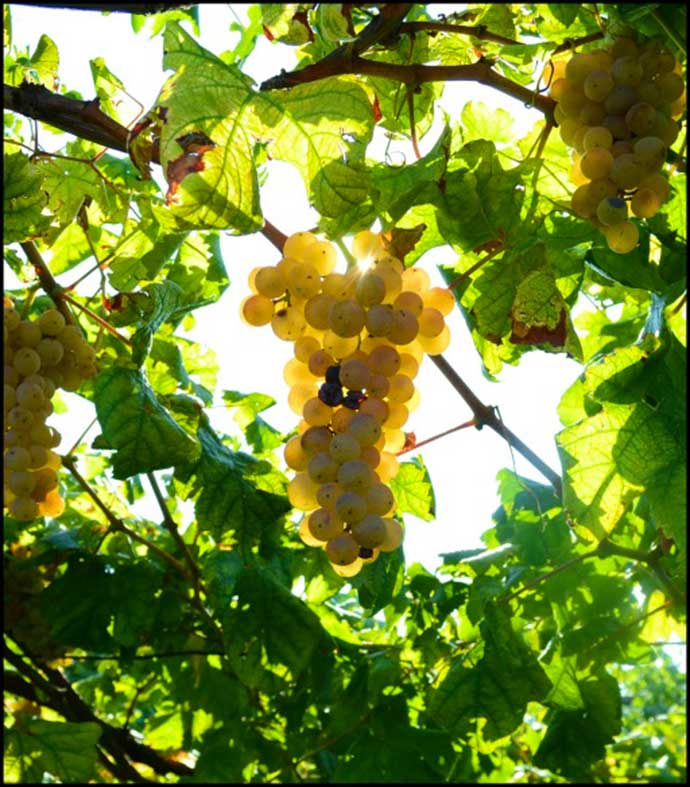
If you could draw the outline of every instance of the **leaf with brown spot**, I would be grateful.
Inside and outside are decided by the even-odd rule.
[[[381,233],[381,236],[385,250],[391,255],[404,262],[405,256],[416,246],[427,227],[424,223],[411,228],[399,228],[395,227],[390,230]]]

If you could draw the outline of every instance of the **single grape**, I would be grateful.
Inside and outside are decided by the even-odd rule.
[[[386,485],[380,482],[372,485],[367,491],[366,500],[369,513],[373,513],[380,516],[384,516],[392,511],[395,505],[395,500],[391,489]]]
[[[647,173],[642,165],[634,154],[624,154],[615,159],[609,175],[610,179],[621,189],[628,190],[636,188]]]
[[[356,288],[356,299],[363,307],[370,307],[382,302],[386,294],[386,288],[384,278],[375,271],[366,271],[358,282]]]
[[[306,247],[301,257],[305,263],[314,267],[322,277],[332,272],[335,267],[337,260],[337,252],[334,246],[330,242],[317,240]]]
[[[334,401],[332,405],[326,402],[321,399],[321,389],[318,395],[307,400],[303,405],[302,416],[307,423],[311,426],[326,426],[330,423],[331,415],[331,407],[336,406],[340,402]],[[323,384],[327,386],[331,384]]]
[[[335,507],[337,499],[343,492],[343,491],[336,482],[329,482],[320,486],[316,496],[318,504],[322,507],[330,511],[335,511]]]
[[[302,415],[302,411],[305,404],[308,400],[317,395],[317,390],[315,384],[301,383],[292,386],[288,394],[287,401],[291,410],[298,415]]]
[[[359,545],[351,535],[347,533],[343,533],[331,539],[326,543],[326,553],[329,560],[334,564],[340,566],[345,566],[353,563],[357,560],[359,552]]]
[[[412,313],[415,317],[419,317],[423,310],[425,305],[423,300],[419,293],[408,290],[405,290],[398,294],[393,303],[394,307],[399,310],[404,310]]]
[[[306,322],[302,313],[296,306],[284,306],[275,312],[270,321],[272,330],[277,337],[285,341],[294,341],[302,335],[306,326]]]
[[[381,435],[381,427],[377,420],[372,416],[368,414],[357,413],[352,419],[348,425],[346,433],[352,436],[363,446],[373,445],[377,442]]]
[[[362,391],[356,390],[349,390],[343,400],[343,406],[346,408],[354,411],[359,410],[360,405],[366,398]]]
[[[310,511],[318,508],[318,503],[316,499],[316,494],[319,487],[309,476],[308,473],[303,472],[298,474],[288,483],[287,490],[287,496],[289,501],[294,508],[305,511]]]
[[[321,288],[321,279],[319,273],[315,267],[306,263],[298,263],[288,271],[287,278],[287,288],[291,294],[298,298],[306,300],[312,298],[320,292]]]
[[[403,531],[399,522],[392,518],[383,518],[386,531],[384,539],[378,547],[381,552],[390,552],[394,551],[401,545],[403,538]]]
[[[346,523],[351,524],[361,520],[367,514],[367,504],[365,499],[360,495],[351,491],[345,491],[337,498],[335,506],[335,511],[339,519]]]
[[[597,102],[603,102],[614,86],[614,78],[607,72],[599,69],[595,69],[588,74],[583,83],[583,91],[586,97],[592,101]]]
[[[651,133],[655,127],[657,115],[657,110],[651,105],[643,102],[639,102],[630,107],[627,111],[625,117],[626,124],[632,133],[641,137],[645,136]]]
[[[582,172],[589,180],[593,180],[607,177],[612,168],[614,163],[614,159],[611,153],[607,149],[599,147],[594,147],[587,150],[582,157],[580,161],[580,168]]]
[[[615,60],[611,68],[611,76],[616,85],[621,85],[633,87],[639,84],[643,76],[643,69],[638,60],[635,56],[624,56]]]
[[[285,257],[292,257],[298,260],[301,260],[305,251],[310,245],[318,240],[314,233],[304,231],[295,233],[291,235],[287,238],[283,247],[283,253]]]
[[[609,249],[617,253],[625,254],[634,249],[638,243],[639,237],[639,231],[636,225],[631,222],[627,221],[604,228],[604,232]]]
[[[317,483],[322,484],[336,481],[339,470],[339,465],[333,458],[329,452],[323,452],[315,455],[309,459],[307,470],[310,478]]]
[[[370,258],[375,258],[384,252],[383,244],[380,235],[369,230],[362,230],[355,235],[352,242],[352,254],[358,260],[364,260]]]
[[[393,310],[390,305],[375,305],[368,310],[365,321],[366,330],[371,336],[378,337],[388,337],[392,329],[394,321]]]
[[[388,345],[383,345],[374,349],[370,354],[368,360],[368,364],[372,372],[382,374],[387,377],[391,377],[399,371],[400,365],[400,356],[398,352],[395,348]]]
[[[301,438],[301,445],[304,452],[310,457],[318,453],[328,451],[330,444],[333,435],[326,426],[313,426],[306,429]]]
[[[633,143],[633,149],[635,157],[650,174],[659,170],[665,161],[666,157],[666,147],[663,141],[657,137],[642,137]]]
[[[309,457],[302,447],[301,441],[301,437],[295,436],[288,441],[285,446],[283,455],[287,466],[294,470],[299,471],[305,470],[309,461]]]
[[[18,346],[35,348],[42,338],[42,333],[38,323],[30,320],[21,320],[16,330],[15,335]]]
[[[28,522],[38,516],[38,504],[32,499],[25,496],[17,496],[11,503],[9,508],[11,516],[20,521]]]
[[[286,277],[281,270],[275,266],[263,266],[257,272],[255,278],[255,285],[257,293],[270,299],[280,297],[285,294],[287,287],[287,282]]]
[[[649,188],[639,188],[633,196],[631,202],[631,210],[634,215],[640,218],[650,218],[656,215],[662,204],[658,194],[653,190]]]
[[[383,425],[389,417],[390,409],[389,403],[380,398],[370,396],[360,404],[359,412],[371,415],[381,424]]]
[[[351,491],[360,494],[365,494],[374,481],[373,471],[367,463],[360,459],[353,459],[343,463],[337,471],[337,481],[340,487],[347,491]],[[335,478],[328,478],[327,480],[336,480]]]
[[[631,106],[637,102],[637,94],[634,88],[627,85],[619,84],[613,88],[604,101],[604,109],[608,115],[624,115]]]
[[[324,377],[328,369],[334,366],[334,358],[330,353],[323,349],[319,349],[310,356],[308,363],[308,369],[315,377]]]
[[[610,130],[603,126],[594,126],[587,129],[584,138],[584,146],[585,150],[597,147],[609,150],[613,144],[613,136],[610,131]]]
[[[609,226],[621,223],[626,221],[628,216],[628,206],[625,200],[618,197],[610,197],[601,201],[596,212],[597,217],[605,226]]]
[[[264,296],[256,294],[246,297],[243,301],[240,308],[241,315],[245,322],[252,326],[262,326],[270,323],[273,316],[274,308],[272,301]],[[64,337],[62,337],[64,345]]]
[[[445,316],[449,315],[453,310],[455,306],[455,298],[451,290],[445,287],[433,287],[423,294],[423,305],[426,307],[435,308]]]
[[[361,520],[352,526],[352,536],[359,545],[368,548],[374,548],[379,547],[385,541],[387,533],[387,529],[382,517],[375,514],[369,513]]]
[[[347,299],[334,304],[331,308],[329,314],[329,328],[337,335],[345,338],[356,337],[361,332],[365,324],[366,314],[362,306],[355,299]]]
[[[397,345],[407,345],[416,338],[419,332],[419,324],[417,319],[413,313],[404,309],[393,309],[393,322],[388,337],[390,341]]]
[[[403,374],[397,374],[390,378],[390,385],[389,398],[391,402],[403,403],[409,400],[414,393],[415,387],[413,381],[407,376]]]
[[[326,542],[334,538],[343,533],[343,526],[338,520],[333,512],[324,508],[319,508],[312,512],[308,518],[308,529],[313,536],[321,542]]]
[[[20,376],[25,377],[38,372],[41,367],[41,361],[40,357],[36,351],[30,347],[21,347],[16,352],[14,356],[13,363],[14,368]]]
[[[329,423],[332,416],[330,408],[336,407],[344,402],[344,396],[342,388],[338,383],[332,383],[326,382],[320,386],[318,394],[318,399],[329,408],[329,416],[328,421],[324,421],[324,425]]]
[[[352,390],[361,390],[368,387],[371,381],[372,373],[368,366],[360,360],[354,359],[348,359],[343,361],[340,370],[340,380],[343,386]]]
[[[362,450],[360,444],[355,438],[348,434],[336,434],[331,441],[329,448],[329,453],[337,463],[342,464],[348,461],[359,459]]]

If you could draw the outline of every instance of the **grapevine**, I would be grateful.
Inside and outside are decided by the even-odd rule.
[[[685,110],[686,96],[681,63],[656,40],[637,41],[630,37],[616,37],[609,46],[575,54],[568,60],[552,60],[553,72],[549,95],[558,102],[554,114],[563,141],[574,151],[570,177],[576,188],[570,201],[574,213],[589,220],[603,232],[609,249],[624,254],[635,248],[639,239],[638,225],[630,219],[648,219],[654,216],[669,196],[670,188],[663,170],[668,151],[679,134],[678,120]]]
[[[5,296],[4,303],[3,344],[4,364],[4,486],[3,505],[17,521],[30,521],[38,516],[59,516],[65,508],[58,489],[58,472],[62,459],[53,449],[60,444],[60,433],[46,423],[54,409],[51,401],[58,388],[74,392],[84,380],[96,375],[95,352],[86,342],[77,326],[67,324],[64,317],[55,309],[47,309],[35,319],[22,319],[11,298]]]
[[[451,336],[444,319],[454,307],[454,298],[447,288],[431,287],[428,274],[419,267],[404,268],[401,261],[387,252],[380,235],[366,230],[354,236],[352,252],[357,263],[344,272],[336,272],[337,254],[335,246],[309,232],[294,233],[285,243],[282,259],[275,265],[256,268],[248,276],[251,292],[240,305],[243,319],[252,326],[270,325],[277,338],[294,343],[294,354],[284,367],[283,377],[289,386],[288,405],[300,418],[297,435],[285,444],[285,464],[296,473],[288,485],[288,497],[293,507],[305,513],[298,532],[306,545],[322,547],[337,574],[352,577],[366,564],[375,561],[380,553],[393,551],[402,543],[403,529],[395,514],[395,498],[388,484],[400,469],[396,455],[405,446],[404,424],[421,399],[413,382],[425,353],[436,356],[447,348]]]

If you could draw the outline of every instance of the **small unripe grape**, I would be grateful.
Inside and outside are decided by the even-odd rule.
[[[360,495],[351,491],[345,491],[336,499],[335,509],[336,513],[340,520],[350,524],[361,520],[367,514],[367,504],[364,498]]]
[[[375,305],[368,310],[365,321],[366,330],[371,336],[378,337],[387,337],[390,333],[394,323],[393,310],[390,305]]]
[[[41,361],[40,357],[36,351],[30,347],[21,347],[16,352],[14,356],[13,363],[14,368],[20,376],[25,377],[38,372],[41,367]]]
[[[602,102],[614,87],[614,78],[607,72],[599,69],[595,69],[588,74],[583,83],[583,91],[586,97],[592,101],[598,102]]]
[[[359,554],[359,545],[349,533],[343,533],[328,541],[326,545],[326,554],[331,563],[341,566],[345,566],[354,563]]]
[[[403,538],[403,531],[399,522],[392,518],[384,518],[383,522],[385,526],[386,532],[384,539],[379,545],[378,547],[381,552],[391,552],[395,550],[401,545]]]
[[[32,499],[25,496],[17,496],[10,504],[10,515],[19,521],[29,521],[35,518],[38,514],[38,504]]]
[[[374,271],[366,271],[358,282],[356,288],[356,297],[358,302],[365,307],[370,307],[379,304],[383,301],[386,294],[386,288],[384,278]]]
[[[377,420],[371,415],[364,413],[358,413],[351,419],[346,432],[352,436],[363,446],[374,445],[381,435],[381,427]]]
[[[321,542],[326,542],[334,538],[343,533],[343,527],[333,512],[323,508],[318,508],[308,516],[308,527],[311,534]]]
[[[295,436],[286,443],[284,450],[284,458],[287,465],[292,469],[297,471],[301,471],[306,469],[309,457],[303,449],[301,443],[301,436]]]
[[[400,365],[400,356],[396,349],[387,345],[383,345],[374,349],[370,354],[368,360],[368,364],[372,372],[382,374],[387,377],[391,377],[399,371]]]
[[[387,533],[387,528],[382,517],[378,515],[370,513],[361,520],[352,526],[352,537],[362,546],[368,548],[374,548],[378,547],[385,541]]]
[[[262,326],[270,323],[274,312],[274,307],[271,300],[261,295],[256,294],[246,297],[243,301],[240,308],[241,315],[246,323],[253,326]]]
[[[638,243],[639,237],[639,231],[636,225],[628,221],[603,228],[604,232],[609,249],[617,253],[625,254],[634,249]]]
[[[386,485],[382,483],[375,483],[369,489],[366,495],[366,499],[369,512],[380,516],[384,516],[392,511],[395,505],[395,500],[391,489]]]
[[[301,260],[304,253],[310,245],[318,240],[313,233],[304,231],[295,233],[289,236],[286,240],[283,249],[284,257],[292,257],[296,259]]]
[[[305,263],[314,267],[322,277],[332,272],[337,262],[337,253],[335,247],[329,241],[317,241],[307,246],[303,253],[302,258]]]
[[[344,462],[337,471],[337,482],[342,489],[364,495],[374,481],[373,471],[367,463],[359,459],[355,459]]]
[[[628,216],[628,207],[626,201],[618,197],[610,197],[601,201],[596,212],[597,217],[601,223],[607,226],[618,224],[627,220]]]
[[[328,451],[314,455],[308,462],[307,470],[310,478],[319,484],[323,484],[336,481],[339,471],[339,466]]]
[[[351,435],[345,433],[341,434],[336,434],[332,439],[329,448],[329,453],[336,463],[342,464],[351,460],[359,459],[362,450],[358,441]]]
[[[631,210],[634,215],[640,218],[651,218],[657,213],[661,206],[661,201],[657,193],[649,188],[640,188],[633,196],[631,202]]]
[[[340,373],[340,380],[343,386],[351,390],[362,390],[368,387],[371,381],[372,373],[367,364],[360,360],[354,359],[348,359],[342,362]]]

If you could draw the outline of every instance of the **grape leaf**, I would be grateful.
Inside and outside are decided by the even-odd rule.
[[[86,783],[91,780],[98,757],[97,743],[102,733],[100,725],[94,722],[75,723],[51,721],[40,719],[30,719],[5,731],[4,750],[4,780],[9,783],[43,783],[46,771],[65,783]]]
[[[396,500],[398,512],[412,514],[426,521],[432,521],[435,516],[435,502],[432,484],[427,469],[420,457],[415,457],[411,461],[401,463],[398,474],[389,482]]]
[[[159,403],[148,383],[143,372],[121,367],[111,367],[96,376],[94,386],[94,399],[98,419],[105,439],[116,452],[113,458],[113,473],[115,478],[123,479],[135,474],[173,466],[194,460],[199,451],[199,447]]]
[[[29,239],[44,232],[50,223],[50,217],[42,213],[49,199],[43,188],[43,178],[41,170],[31,162],[25,154],[18,152],[10,154],[5,153],[3,157],[3,240],[5,244]]]

